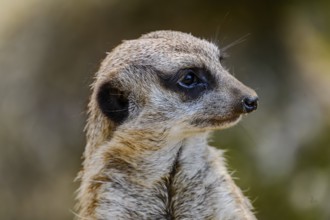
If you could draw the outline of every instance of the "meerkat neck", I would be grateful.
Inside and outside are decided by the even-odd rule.
[[[172,204],[170,200],[173,196],[174,191],[173,184],[174,178],[179,168],[184,165],[181,161],[190,166],[192,171],[197,172],[197,166],[199,163],[201,168],[202,157],[205,157],[206,149],[207,134],[196,137],[178,139],[177,137],[169,138],[167,132],[156,132],[152,133],[147,131],[123,132],[118,131],[110,141],[105,142],[100,146],[88,146],[88,142],[86,148],[91,147],[96,150],[91,154],[85,156],[83,171],[80,176],[82,183],[79,192],[78,197],[80,201],[80,212],[82,216],[93,216],[96,209],[100,209],[100,205],[97,201],[103,193],[100,189],[106,185],[116,191],[139,190],[147,190],[160,188],[164,189],[164,194],[165,206]],[[112,198],[116,200],[115,193]],[[143,132],[143,140],[140,132]],[[189,175],[194,175],[188,171]],[[170,210],[166,207],[165,210]]]
[[[127,133],[123,134],[117,133],[109,143],[100,148],[100,154],[104,155],[104,162],[107,168],[113,173],[120,173],[120,175],[128,175],[137,179],[141,178],[146,182],[152,183],[169,174],[175,172],[175,165],[180,160],[191,160],[190,162],[194,164],[202,163],[203,159],[203,155],[206,153],[207,139],[207,134],[199,135],[198,137],[178,138],[170,138],[164,133],[152,134],[145,131],[138,131],[143,133],[145,138],[135,138],[136,131],[128,135]]]

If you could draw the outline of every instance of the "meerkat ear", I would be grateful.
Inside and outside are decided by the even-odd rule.
[[[103,114],[105,115],[116,124],[120,124],[128,117],[129,111],[128,113],[128,108],[129,104],[127,96],[124,92],[116,88],[108,82],[109,83],[104,83],[99,89],[98,93],[97,94],[97,101],[100,108]]]

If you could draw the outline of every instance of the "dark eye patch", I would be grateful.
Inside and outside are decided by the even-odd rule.
[[[187,69],[182,69],[172,75],[159,74],[161,80],[161,84],[166,88],[180,94],[183,98],[184,101],[188,101],[193,100],[198,98],[205,92],[211,90],[215,87],[215,80],[211,73],[204,68],[185,68]]]

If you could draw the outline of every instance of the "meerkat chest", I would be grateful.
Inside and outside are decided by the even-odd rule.
[[[183,149],[172,158],[163,159],[169,163],[165,164],[154,164],[149,167],[145,164],[143,168],[138,172],[134,172],[134,175],[125,174],[114,170],[108,173],[109,182],[103,185],[100,190],[100,203],[96,211],[101,218],[110,219],[209,219],[215,217],[217,210],[217,201],[216,197],[217,193],[217,188],[221,182],[221,177],[216,176],[212,167],[204,158],[203,154],[199,155],[190,155]]]

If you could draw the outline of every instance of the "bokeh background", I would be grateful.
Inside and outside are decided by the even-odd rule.
[[[73,218],[74,194],[78,184],[73,181],[79,169],[85,141],[83,130],[86,117],[85,112],[92,78],[105,54],[124,39],[132,39],[153,30],[167,29],[183,31],[217,42],[221,47],[247,34],[246,40],[232,49],[225,65],[235,76],[258,92],[261,101],[259,110],[245,118],[238,126],[215,134],[212,140],[213,145],[228,150],[227,156],[230,169],[237,178],[236,182],[252,200],[260,220],[330,220],[330,36],[330,1],[323,0],[307,1],[252,1],[242,0],[234,1],[206,0],[202,1],[184,0],[180,1],[124,0],[0,0],[0,219],[53,220]]]

